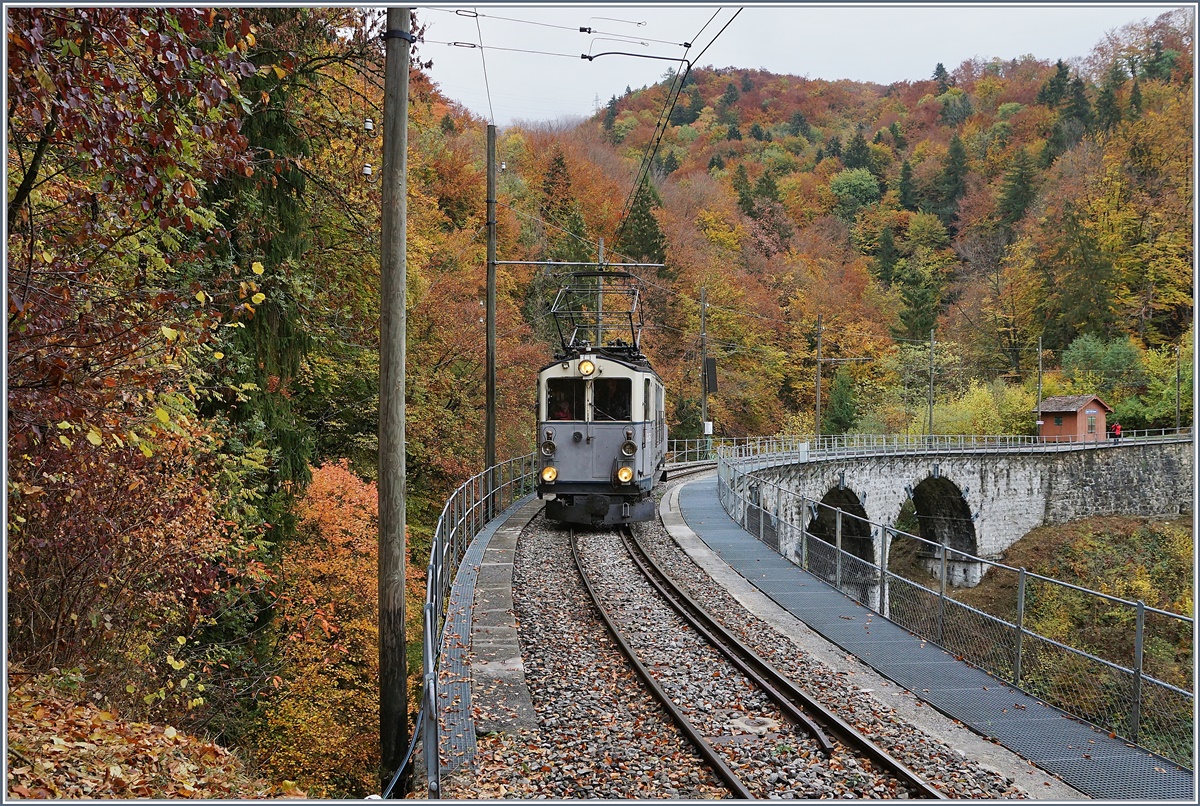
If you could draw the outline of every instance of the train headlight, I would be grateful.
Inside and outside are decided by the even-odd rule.
[[[623,466],[618,469],[616,475],[619,482],[623,484],[627,484],[631,482],[634,475],[633,467]]]
[[[623,456],[628,457],[632,457],[636,454],[638,447],[632,440],[627,440],[622,443],[620,450]]]
[[[579,364],[579,372],[585,376],[589,376],[594,373],[596,368],[594,363],[590,360],[584,358]]]
[[[551,440],[547,439],[540,444],[540,451],[543,456],[548,457],[553,456],[556,450],[556,444]]]
[[[543,482],[552,483],[556,480],[558,473],[557,469],[552,466],[547,466],[541,470],[540,476]]]

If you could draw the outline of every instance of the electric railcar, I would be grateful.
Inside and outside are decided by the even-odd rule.
[[[663,383],[640,350],[641,324],[636,277],[618,272],[574,272],[560,290],[552,312],[559,328],[562,350],[538,375],[538,497],[546,501],[547,519],[583,525],[609,525],[652,520],[656,514],[652,490],[663,476],[667,443]]]

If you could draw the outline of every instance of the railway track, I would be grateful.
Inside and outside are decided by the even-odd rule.
[[[827,797],[831,782],[843,787],[846,797],[914,797],[942,800],[947,797],[804,692],[713,619],[659,570],[627,528],[614,532],[570,536],[571,551],[585,585],[611,634],[648,688],[736,798],[776,797],[781,790],[803,793],[807,787]],[[770,744],[771,763],[763,763],[762,746]]]

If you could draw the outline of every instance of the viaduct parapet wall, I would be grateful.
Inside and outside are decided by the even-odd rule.
[[[928,539],[944,540],[953,548],[982,557],[995,558],[1035,527],[1099,515],[1173,516],[1193,511],[1193,442],[1126,442],[1122,444],[1099,444],[1047,451],[1015,450],[856,456],[822,459],[758,470],[753,475],[795,498],[835,506],[877,524],[895,525],[905,501],[913,499]],[[814,517],[799,503],[785,516],[790,521],[810,524]]]

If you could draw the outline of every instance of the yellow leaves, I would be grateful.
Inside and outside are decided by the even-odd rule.
[[[735,251],[739,249],[745,236],[745,230],[739,225],[735,226],[731,225],[717,213],[703,209],[697,214],[696,224],[709,242],[718,247],[727,250]]]
[[[175,341],[178,336],[178,330],[169,327],[163,324],[161,331],[164,337],[169,341]]]
[[[213,354],[213,357],[218,360],[222,359],[225,357],[223,352],[219,351],[215,351]]]
[[[258,305],[265,301],[266,297],[262,292],[259,292],[254,294],[251,298],[254,304]]]
[[[86,439],[94,446],[98,446],[102,444],[102,436],[100,432],[93,427],[87,432]]]
[[[259,275],[264,274],[264,267],[262,263],[258,261],[252,263],[251,268],[254,274]]]
[[[146,442],[141,442],[138,447],[145,457],[149,458],[153,456],[153,452]]]
[[[210,299],[206,293],[203,290],[196,292],[195,299],[202,304],[204,304]]]
[[[300,789],[295,781],[286,780],[282,783],[281,788],[283,797],[290,798],[298,798],[302,799],[308,797],[306,792]]]
[[[163,407],[156,407],[154,414],[156,418],[164,425],[169,424],[170,420],[170,415]]]

